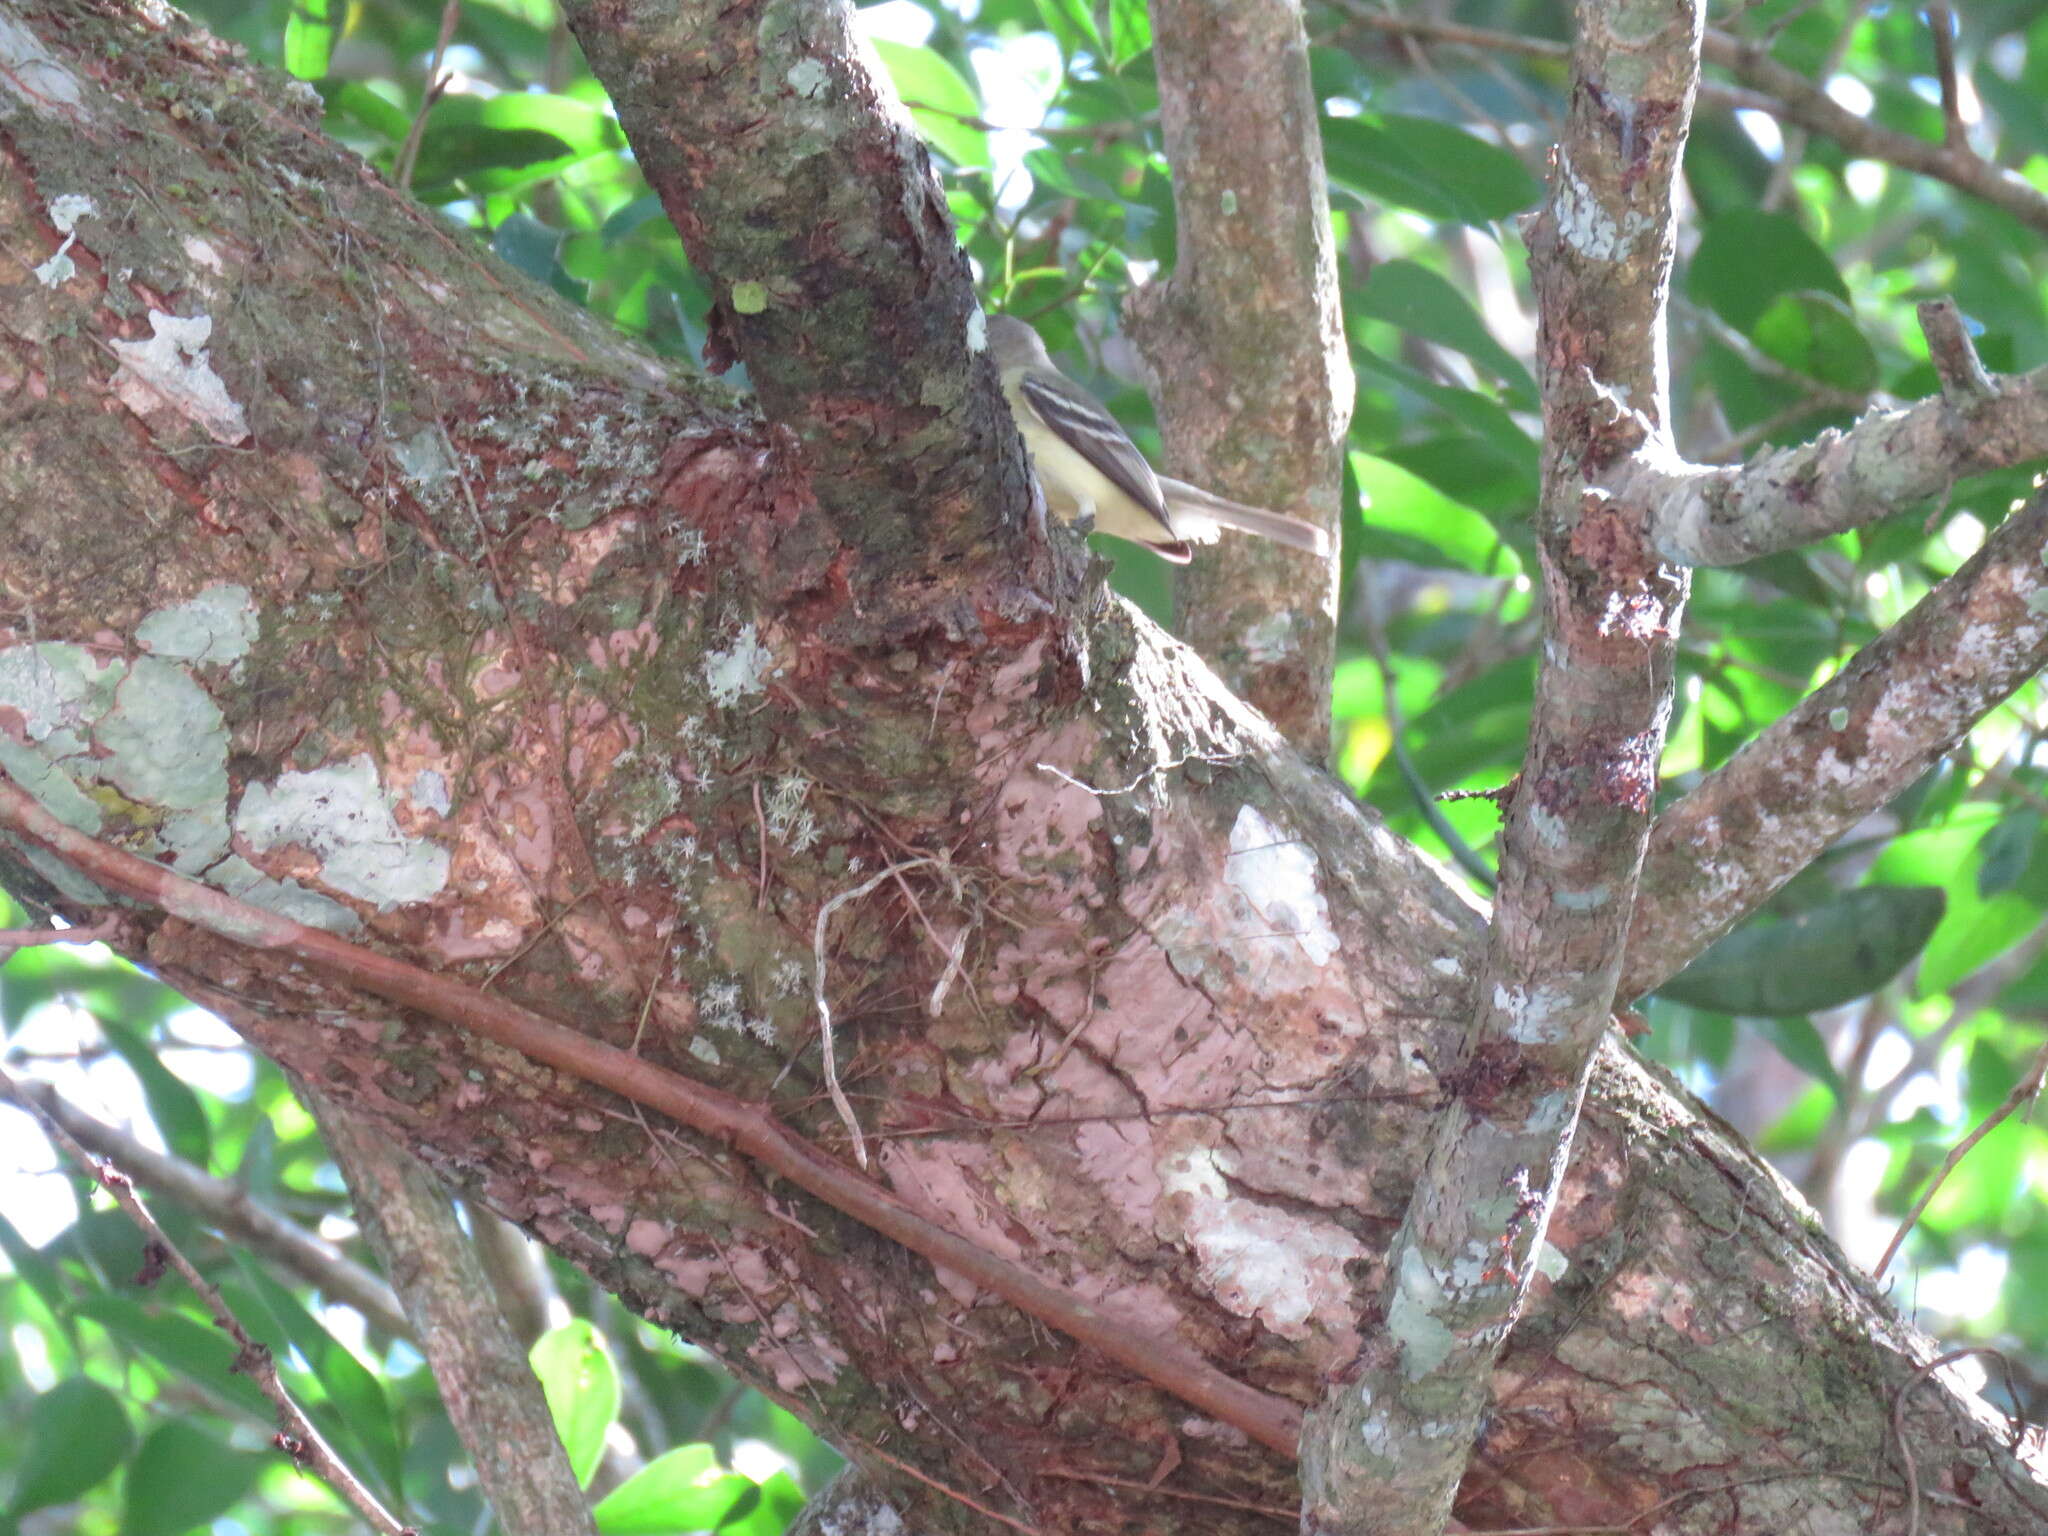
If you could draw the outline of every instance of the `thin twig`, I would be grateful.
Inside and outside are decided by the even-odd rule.
[[[1955,53],[1956,21],[1948,0],[1931,0],[1925,11],[1933,41],[1944,121],[1944,138],[1950,148],[1961,153],[1972,153],[1963,116]]]
[[[412,123],[394,164],[393,180],[400,189],[409,188],[427,119],[433,107],[445,92],[450,82],[441,76],[441,68],[447,49],[453,38],[460,16],[461,0],[445,0],[435,47],[429,62],[421,106]]]
[[[58,944],[85,945],[112,937],[118,929],[120,919],[108,915],[91,924],[65,928],[0,929],[0,963],[20,949]]]
[[[275,1408],[279,1432],[273,1443],[291,1457],[297,1468],[315,1474],[384,1536],[417,1536],[416,1529],[397,1521],[336,1454],[280,1382],[270,1349],[252,1338],[215,1288],[170,1240],[136,1192],[133,1181],[110,1162],[92,1154],[13,1077],[0,1068],[0,1093],[35,1120],[47,1138],[106,1190],[145,1237],[145,1270],[138,1283],[149,1283],[165,1264],[176,1271],[202,1302],[215,1323],[237,1346],[229,1371],[246,1376]]]
[[[891,865],[856,888],[836,894],[821,906],[814,925],[814,1003],[818,1016],[825,1083],[830,1100],[850,1136],[857,1163],[865,1170],[869,1161],[861,1128],[840,1083],[832,1034],[832,1015],[826,991],[827,956],[826,943],[828,920],[839,907],[867,895],[884,882],[906,870],[938,862],[932,858],[922,858]]]
[[[1904,1409],[1910,1393],[1937,1370],[1962,1359],[1979,1354],[1990,1355],[2004,1364],[2006,1359],[1998,1350],[1985,1346],[1972,1346],[1949,1351],[1920,1366],[1894,1395],[1890,1426],[1898,1448],[1907,1488],[1908,1536],[1919,1536],[1921,1528],[1921,1498],[1917,1469],[1906,1442],[1904,1422]]]
[[[48,1083],[31,1080],[17,1085],[92,1153],[109,1160],[138,1185],[186,1210],[232,1243],[246,1247],[320,1290],[327,1300],[354,1307],[372,1325],[400,1338],[412,1339],[412,1326],[395,1294],[379,1277],[347,1257],[339,1248],[252,1197],[246,1187],[232,1180],[213,1176],[174,1154],[155,1151],[124,1131],[83,1112]],[[246,1055],[247,1045],[237,1041],[235,1048]]]
[[[2004,1101],[1970,1132],[1948,1155],[1932,1180],[1901,1223],[1872,1272],[1873,1278],[1881,1278],[1906,1237],[1950,1174],[1979,1142],[2025,1103],[2038,1095],[2048,1074],[2048,1041],[2044,1041],[2020,1079],[2016,1082]]]

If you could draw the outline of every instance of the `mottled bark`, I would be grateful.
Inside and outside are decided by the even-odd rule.
[[[1578,9],[1570,107],[1544,207],[1527,226],[1539,316],[1538,367],[1544,405],[1543,487],[1535,519],[1546,626],[1526,756],[1506,811],[1500,878],[1471,1027],[1445,1077],[1449,1098],[1388,1261],[1389,1274],[1359,1359],[1339,1373],[1304,1436],[1305,1529],[1334,1536],[1436,1536],[1449,1512],[1495,1386],[1495,1363],[1531,1292],[1562,1186],[1591,1061],[1607,1025],[1653,810],[1672,687],[1672,661],[1690,577],[1656,549],[1648,506],[1615,488],[1635,457],[1669,441],[1665,308],[1676,238],[1674,188],[1690,122],[1704,7],[1665,0],[1585,0]]]
[[[1174,474],[1238,500],[1308,518],[1335,532],[1353,388],[1344,335],[1319,124],[1298,0],[1156,0],[1152,7],[1165,144],[1173,169],[1178,257],[1171,278],[1135,295],[1128,319],[1154,371],[1168,469]],[[1251,538],[1228,538],[1202,551],[1175,579],[1175,627],[1238,695],[1258,708],[1311,761],[1328,756],[1335,641],[1336,564]]]
[[[593,70],[607,85],[643,170],[717,299],[713,350],[743,360],[766,414],[794,435],[792,463],[840,539],[864,557],[848,569],[901,619],[922,577],[966,559],[1016,561],[1024,468],[1019,442],[978,357],[980,317],[947,206],[923,143],[886,83],[872,78],[854,38],[851,7],[842,0],[571,0],[563,9]],[[887,499],[902,509],[892,518],[868,515]],[[1008,511],[1007,537],[991,537]]]

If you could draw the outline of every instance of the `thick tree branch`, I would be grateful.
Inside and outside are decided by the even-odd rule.
[[[863,60],[846,0],[573,0],[564,11],[594,72],[608,89],[641,167],[717,299],[713,354],[743,360],[764,411],[794,434],[796,464],[841,538],[864,551],[855,579],[888,586],[900,602],[903,575],[988,551],[997,513],[1028,505],[1022,451],[987,366],[980,362],[981,324],[964,256],[925,148],[886,80],[875,80]],[[1021,550],[1005,547],[997,559],[1021,560]]]
[[[1353,388],[1345,343],[1317,113],[1299,0],[1242,0],[1232,5],[1159,0],[1152,6],[1166,150],[1174,169],[1178,262],[1171,279],[1134,295],[1128,317],[1157,378],[1168,463],[1175,473],[1235,499],[1305,516],[1334,531]],[[1317,761],[1328,754],[1337,564],[1244,537],[1213,545],[1175,578],[1176,628],[1242,698],[1261,710],[1296,748]]]
[[[798,1138],[762,1108],[683,1077],[451,977],[439,976],[246,903],[74,831],[60,822],[0,772],[0,826],[49,852],[97,884],[240,944],[284,952],[351,986],[457,1026],[670,1117],[683,1126],[732,1145],[781,1176],[915,1252],[977,1281],[1029,1313],[1281,1453],[1291,1455],[1299,1435],[1296,1406],[1235,1381],[1192,1352],[1165,1338],[1148,1338],[985,1248],[935,1226],[897,1197]]]
[[[1673,463],[1668,457],[1641,458],[1621,485],[1626,495],[1651,507],[1652,538],[1659,557],[1686,566],[1732,566],[1887,518],[1926,498],[1942,494],[1959,478],[2048,455],[2048,367],[2003,380],[1986,378],[1983,391],[1953,389],[1907,408],[1868,415],[1846,431],[1828,431],[1810,443],[1764,453],[1742,465],[1704,468]]]
[[[1650,840],[1618,996],[1625,1001],[1656,989],[1862,820],[1912,784],[1989,711],[2048,663],[2048,575],[2041,558],[2048,541],[2048,495],[2036,495],[2024,510],[2006,519],[1964,565],[1786,716],[1771,725],[1658,818]]]
[[[1504,834],[1501,874],[1472,1024],[1409,1209],[1392,1243],[1379,1318],[1359,1359],[1316,1408],[1303,1449],[1306,1531],[1434,1536],[1448,1514],[1488,1401],[1495,1359],[1525,1305],[1557,1203],[1588,1074],[1609,1016],[1655,794],[1657,765],[1670,708],[1673,652],[1688,584],[1650,546],[1647,507],[1613,489],[1629,458],[1670,432],[1664,325],[1675,234],[1673,191],[1697,83],[1702,6],[1581,0],[1568,119],[1545,206],[1529,227],[1545,417],[1544,482],[1537,518],[1547,629],[1526,756]]]

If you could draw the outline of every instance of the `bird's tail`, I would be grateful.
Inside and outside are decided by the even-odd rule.
[[[1222,498],[1189,483],[1161,476],[1159,480],[1174,531],[1187,541],[1212,542],[1222,527],[1266,538],[1323,558],[1329,554],[1329,537],[1323,529],[1307,521]]]

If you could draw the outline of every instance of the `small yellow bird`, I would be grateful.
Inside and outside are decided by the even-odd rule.
[[[1304,520],[1229,501],[1185,482],[1157,475],[1120,423],[1085,390],[1057,370],[1037,333],[1026,321],[1005,314],[987,320],[987,342],[1000,373],[1003,390],[1033,463],[1049,511],[1067,521],[1090,513],[1096,530],[1143,545],[1175,564],[1190,560],[1192,544],[1213,541],[1223,527],[1264,537],[1324,558],[1330,551],[1326,531]]]

